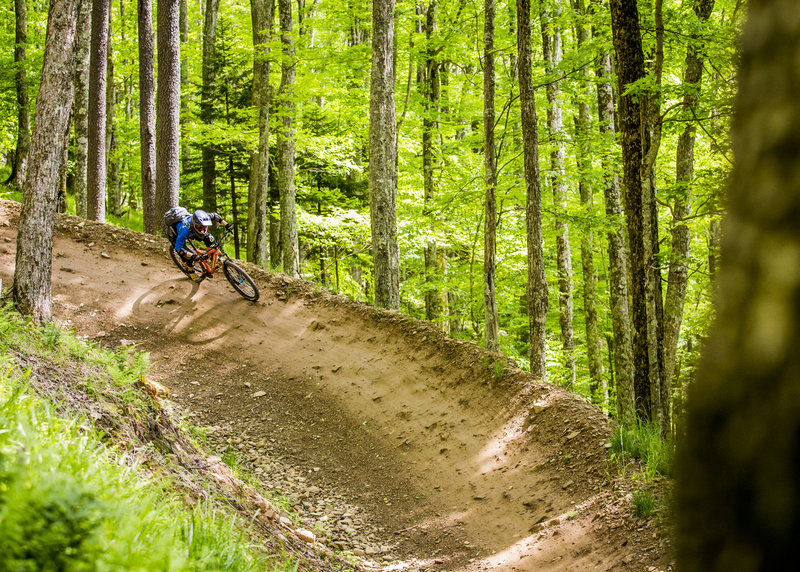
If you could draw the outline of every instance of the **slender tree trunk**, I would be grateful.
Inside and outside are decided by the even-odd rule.
[[[143,210],[143,224],[144,232],[155,235],[161,225],[157,223],[157,218],[155,206],[155,172],[156,160],[155,137],[155,91],[152,16],[152,0],[138,0],[138,38],[139,60],[139,90],[140,94],[139,105],[140,135],[141,179]]]
[[[156,104],[156,176],[155,180],[156,194],[155,200],[156,216],[161,216],[169,209],[179,204],[180,162],[180,45],[179,22],[179,0],[161,0],[157,6],[157,17],[158,33],[157,37],[158,71],[158,86]]]
[[[564,218],[567,194],[565,175],[565,152],[563,128],[563,117],[560,99],[560,89],[558,80],[551,79],[546,88],[548,103],[548,121],[549,136],[552,147],[550,184],[552,188],[556,215],[556,242],[559,294],[559,316],[562,345],[565,355],[565,365],[569,373],[567,387],[572,387],[576,379],[574,351],[573,308],[572,280],[573,276],[568,226]],[[550,16],[546,1],[540,3],[544,59],[547,63],[548,73],[553,77],[561,60],[561,34],[558,26]],[[555,0],[557,8],[556,19],[560,14],[560,0]]]
[[[484,94],[483,120],[484,132],[485,201],[484,230],[484,276],[485,348],[490,351],[499,351],[499,321],[495,283],[496,275],[496,234],[497,218],[496,197],[497,173],[494,130],[495,114],[495,63],[494,44],[496,5],[494,0],[485,0],[484,5],[485,12],[484,31],[484,60],[483,64]]]
[[[800,28],[795,0],[753,0],[748,3],[748,21],[741,38],[735,120],[732,137],[735,160],[728,191],[716,320],[687,403],[686,436],[678,450],[676,496],[678,569],[688,572],[719,570],[782,570],[795,559],[800,535],[800,455],[800,351],[800,278],[797,261],[800,250],[800,162],[796,159],[800,141],[800,75],[796,74]]]
[[[294,103],[295,59],[291,0],[278,0],[283,52],[281,83],[278,96],[281,110],[281,127],[278,138],[279,176],[281,231],[283,271],[290,276],[299,277],[299,249],[295,207],[295,147],[293,129]]]
[[[278,269],[282,261],[282,251],[280,227],[280,221],[276,214],[279,213],[280,205],[279,185],[278,185],[276,169],[273,165],[269,170],[269,183],[268,187],[269,203],[269,230],[270,252],[270,266],[274,269]]]
[[[74,128],[75,132],[73,181],[76,209],[76,215],[82,218],[87,218],[87,174],[88,134],[89,76],[92,0],[79,0],[76,29],[75,85],[74,92],[75,97],[74,108]]]
[[[207,126],[213,124],[214,118],[214,104],[216,89],[216,73],[217,69],[216,52],[216,30],[219,8],[219,0],[205,0],[205,16],[203,30],[203,54],[201,100],[201,108],[200,112],[201,120]],[[202,145],[203,203],[203,209],[212,212],[217,211],[216,181],[216,155],[214,147],[205,140]]]
[[[437,0],[430,0],[426,9],[424,9],[425,19],[424,31],[427,39],[425,58],[425,66],[421,70],[423,96],[425,103],[425,113],[423,117],[422,142],[424,198],[423,214],[427,220],[431,237],[427,242],[424,253],[425,271],[425,293],[426,319],[438,324],[442,311],[441,298],[438,285],[438,249],[435,237],[436,229],[436,210],[433,205],[436,193],[434,174],[437,162],[434,141],[435,134],[438,129],[438,120],[440,97],[439,67],[436,50],[433,41],[437,26]]]
[[[87,166],[87,215],[90,220],[105,222],[106,146],[105,140],[106,128],[106,86],[108,25],[110,8],[108,0],[92,0],[92,30],[89,83],[88,143]]]
[[[678,140],[676,163],[676,181],[682,194],[674,202],[671,234],[672,246],[672,258],[670,263],[664,313],[664,377],[663,382],[666,396],[670,396],[675,369],[676,357],[688,280],[688,260],[690,251],[691,235],[686,218],[690,215],[692,204],[692,185],[694,174],[694,147],[696,126],[693,117],[696,112],[701,84],[703,63],[702,50],[696,43],[699,39],[694,33],[686,55],[683,85],[685,90],[682,105],[688,122]],[[714,5],[714,0],[703,0],[693,8],[696,16],[704,23],[708,21]]]
[[[113,215],[119,216],[121,212],[120,164],[117,150],[118,146],[118,139],[115,112],[115,108],[117,101],[117,91],[114,79],[113,46],[113,29],[112,24],[113,20],[111,11],[109,11],[107,54],[107,75],[106,79],[107,97],[106,130],[106,150],[108,181],[107,185],[108,193],[108,208]]]
[[[186,127],[185,123],[189,113],[188,100],[187,94],[189,89],[189,78],[188,57],[186,47],[188,43],[188,32],[189,28],[188,15],[188,4],[187,0],[180,0],[180,31],[181,53],[181,173],[187,173],[189,166],[189,145],[187,139]]]
[[[634,369],[631,324],[629,302],[627,261],[624,240],[621,192],[619,179],[612,155],[608,151],[603,154],[605,212],[607,219],[612,225],[607,234],[609,261],[609,284],[613,339],[613,370],[615,374],[616,411],[619,422],[629,427],[634,422],[636,414],[634,396]],[[609,52],[604,52],[599,59],[596,74],[598,79],[597,88],[598,110],[600,131],[608,140],[609,146],[616,138],[614,104],[612,81],[611,59]]]
[[[581,240],[581,254],[583,281],[583,294],[586,334],[586,344],[589,370],[591,398],[595,403],[601,404],[605,401],[602,386],[602,365],[599,336],[595,281],[593,229],[588,223]],[[587,65],[582,71],[584,87],[577,103],[578,114],[575,118],[576,132],[578,147],[576,160],[578,165],[580,178],[579,189],[581,204],[586,214],[591,217],[593,209],[593,187],[590,176],[592,151],[591,140],[591,114],[589,104],[590,69]],[[586,13],[584,0],[574,0],[575,11],[578,18],[577,27],[577,45],[579,50],[589,43],[589,30],[584,24]]]
[[[382,308],[399,309],[399,259],[396,223],[397,169],[396,158],[397,152],[394,89],[394,54],[393,47],[394,25],[394,0],[374,0],[372,20],[373,24],[370,114],[370,149],[369,178],[372,251],[374,265],[375,305]]]
[[[15,185],[19,188],[23,188],[27,171],[28,153],[30,145],[30,116],[28,86],[26,70],[27,22],[26,0],[15,0],[15,45],[14,52],[18,126],[16,150],[11,174],[6,182]]]
[[[269,199],[268,195],[269,175],[269,111],[270,101],[269,76],[269,43],[271,25],[274,15],[274,0],[251,0],[253,29],[254,59],[253,104],[258,112],[259,140],[258,149],[251,155],[251,183],[248,201],[248,260],[259,266],[266,267],[268,254],[267,207]]]
[[[64,142],[67,137],[69,118],[72,106],[74,77],[74,52],[77,0],[50,0],[41,82],[37,98],[33,130],[31,138],[29,167],[23,190],[23,199],[18,231],[14,277],[14,297],[18,310],[38,322],[49,322],[52,316],[51,281],[53,232],[55,222],[56,196]]]
[[[547,283],[544,270],[541,208],[541,185],[539,169],[538,136],[537,119],[532,74],[530,0],[516,0],[518,28],[517,40],[524,163],[526,190],[526,212],[528,267],[527,300],[530,329],[530,370],[533,376],[540,381],[544,381],[546,377],[546,315],[549,302],[548,298]]]
[[[636,0],[611,0],[612,31],[617,60],[619,96],[619,119],[623,165],[623,178],[624,200],[628,234],[634,362],[634,384],[636,411],[640,419],[656,421],[658,412],[652,409],[652,393],[651,364],[653,352],[649,343],[652,325],[648,301],[648,284],[653,278],[649,266],[653,252],[649,247],[651,238],[651,226],[649,202],[649,182],[645,187],[644,144],[642,135],[647,133],[646,120],[643,115],[647,110],[643,105],[639,94],[626,93],[627,86],[645,77],[644,60],[639,24],[639,14]]]

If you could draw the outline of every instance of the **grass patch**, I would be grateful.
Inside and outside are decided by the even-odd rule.
[[[147,355],[130,351],[111,352],[80,340],[53,325],[36,326],[4,306],[0,306],[0,570],[107,570],[112,569],[161,570],[296,570],[292,558],[264,554],[253,546],[245,524],[234,514],[223,510],[211,500],[192,507],[185,504],[182,491],[171,479],[153,473],[154,466],[147,467],[93,427],[91,419],[57,412],[56,406],[33,391],[33,369],[19,364],[35,364],[38,384],[43,370],[52,374],[51,384],[75,383],[87,389],[85,395],[114,396],[112,402],[122,402],[132,415],[144,415],[145,399],[132,385],[147,371]]]
[[[620,427],[616,428],[610,440],[612,460],[624,462],[633,458],[642,461],[645,465],[644,474],[648,481],[660,476],[669,477],[673,476],[674,450],[674,443],[669,439],[663,439],[657,427],[652,424],[637,423],[633,428]]]
[[[633,513],[636,516],[642,518],[648,518],[654,513],[656,506],[656,499],[653,491],[647,488],[640,488],[632,491],[632,497],[631,501]]]

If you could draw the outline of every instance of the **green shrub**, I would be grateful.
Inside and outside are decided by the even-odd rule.
[[[651,479],[657,476],[673,476],[674,443],[670,440],[662,438],[657,427],[652,424],[637,423],[633,428],[617,427],[610,440],[611,444],[612,457],[623,461],[632,458],[638,459],[646,464],[645,473],[647,477]]]

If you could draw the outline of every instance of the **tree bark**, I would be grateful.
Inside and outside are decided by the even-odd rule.
[[[298,277],[300,272],[298,236],[295,207],[295,146],[293,128],[294,107],[295,57],[291,0],[278,0],[281,31],[281,38],[283,53],[281,83],[278,95],[281,115],[281,125],[278,138],[278,150],[282,256],[283,272],[291,276]]]
[[[108,25],[110,8],[108,0],[92,0],[92,30],[89,81],[88,143],[87,164],[87,213],[89,220],[105,222],[106,148],[106,104],[107,92],[106,88]]]
[[[547,283],[544,271],[541,208],[541,185],[539,169],[538,137],[537,118],[532,74],[530,0],[516,0],[518,25],[517,44],[519,71],[520,97],[526,193],[526,215],[528,266],[527,297],[530,331],[530,372],[537,380],[544,381],[546,377],[546,315],[549,302],[548,298]]]
[[[576,380],[574,348],[572,280],[573,276],[568,226],[564,218],[566,207],[567,190],[565,176],[565,150],[563,128],[563,116],[561,107],[559,82],[553,79],[562,57],[560,28],[550,16],[546,0],[540,3],[544,59],[551,78],[546,89],[548,104],[547,120],[550,142],[552,146],[550,183],[552,188],[556,215],[556,244],[559,292],[559,319],[561,331],[562,348],[564,352],[565,366],[569,373],[566,387],[572,387]],[[555,0],[557,8],[556,19],[561,15],[561,0]]]
[[[179,20],[179,0],[161,0],[157,6],[157,27],[158,87],[156,98],[156,147],[155,210],[157,218],[169,209],[178,205],[179,199],[180,173],[180,47]]]
[[[188,33],[189,28],[188,15],[188,4],[187,0],[180,0],[180,31],[181,53],[181,172],[186,173],[189,166],[189,145],[186,130],[185,121],[189,113],[188,99],[187,95],[189,88],[189,67],[186,46],[189,40]]]
[[[664,377],[663,382],[666,396],[670,396],[675,369],[676,358],[688,278],[688,260],[690,252],[691,234],[686,218],[690,215],[692,204],[692,185],[694,174],[694,147],[696,126],[694,122],[701,86],[703,62],[702,47],[697,45],[699,39],[698,34],[693,34],[687,51],[683,83],[685,91],[682,103],[687,123],[678,140],[676,159],[676,179],[681,196],[674,201],[671,233],[672,255],[670,263],[664,313]],[[708,21],[714,5],[714,0],[701,0],[694,8],[695,15],[704,23]]]
[[[643,133],[647,133],[646,119],[643,114],[647,111],[640,94],[625,93],[629,85],[645,77],[644,60],[639,23],[639,14],[636,0],[610,0],[613,40],[617,58],[617,66],[619,97],[619,120],[623,166],[623,185],[625,212],[627,220],[633,338],[634,376],[634,392],[637,415],[640,419],[658,421],[658,409],[653,410],[653,391],[651,375],[652,355],[649,332],[652,325],[648,301],[648,283],[652,278],[649,274],[649,265],[653,253],[650,247],[651,225],[649,202],[649,172],[645,168]]]
[[[106,150],[108,179],[107,190],[109,211],[115,216],[119,216],[121,212],[121,191],[120,164],[118,154],[118,138],[115,114],[115,108],[117,101],[117,91],[114,79],[113,46],[113,20],[111,12],[109,11],[107,54],[107,75],[106,79],[107,95],[106,132]]]
[[[423,117],[422,142],[424,198],[423,212],[428,224],[430,236],[425,247],[424,257],[425,269],[425,295],[426,319],[438,324],[442,313],[441,296],[438,285],[439,278],[438,265],[438,248],[435,236],[436,230],[436,209],[433,205],[436,193],[436,184],[434,178],[434,171],[437,165],[436,153],[434,147],[434,137],[438,127],[438,119],[440,100],[439,64],[437,60],[437,51],[433,43],[437,25],[437,0],[430,0],[425,11],[425,22],[424,31],[426,36],[425,65],[422,69],[422,87],[425,111]]]
[[[214,124],[214,102],[216,95],[216,73],[217,69],[216,52],[216,30],[220,0],[205,0],[205,14],[203,30],[203,54],[202,73],[201,106],[200,114],[202,122],[206,125]],[[216,152],[214,146],[208,143],[205,137],[202,146],[203,201],[203,208],[210,212],[217,212],[216,177]]]
[[[627,426],[633,424],[636,416],[634,394],[634,370],[631,323],[629,304],[628,275],[624,240],[621,192],[619,178],[614,165],[614,159],[610,152],[605,152],[602,157],[603,169],[605,174],[604,193],[606,218],[612,225],[607,234],[609,261],[609,288],[614,348],[613,354],[615,377],[616,411],[619,422]],[[601,133],[612,143],[616,138],[614,103],[612,84],[612,70],[610,54],[604,51],[599,58],[596,73],[598,79],[597,90],[599,124]]]
[[[484,5],[485,12],[484,31],[484,59],[483,63],[484,97],[483,116],[484,138],[485,193],[484,234],[484,280],[483,289],[485,324],[485,346],[488,351],[499,352],[499,321],[496,292],[496,240],[497,218],[496,196],[497,174],[494,122],[495,124],[495,62],[494,45],[496,8],[495,0],[485,0]]]
[[[76,29],[75,85],[74,92],[75,97],[73,119],[75,132],[73,185],[75,197],[76,215],[82,218],[87,218],[87,175],[88,133],[89,77],[92,0],[79,0]]]
[[[11,173],[6,183],[15,185],[19,188],[23,188],[26,177],[29,151],[31,137],[30,130],[30,111],[26,68],[27,26],[27,9],[25,0],[15,0],[15,45],[14,52],[18,126],[16,148]]]
[[[274,15],[274,0],[251,0],[253,31],[254,57],[253,105],[258,110],[259,141],[257,150],[251,154],[251,185],[248,200],[248,260],[261,267],[266,267],[268,263],[269,243],[267,224],[267,215],[269,175],[269,113],[270,99],[269,76],[270,65],[269,60],[269,43],[271,25]]]
[[[155,91],[152,16],[152,0],[138,0],[138,39],[139,61],[139,85],[140,99],[139,103],[141,178],[143,213],[143,226],[144,232],[155,235],[162,225],[158,224],[155,206],[155,172],[156,160],[155,137]]]
[[[64,142],[66,138],[73,97],[74,51],[77,0],[50,0],[41,82],[36,104],[36,111],[31,139],[29,169],[23,189],[23,199],[18,231],[14,278],[14,298],[19,312],[31,316],[36,322],[49,322],[52,317],[51,282],[53,234],[55,220],[56,196]]]
[[[593,229],[588,223],[581,239],[581,253],[587,354],[589,370],[589,384],[591,397],[594,402],[600,405],[605,402],[603,384],[595,282],[594,251]],[[578,97],[578,113],[575,118],[576,134],[578,147],[576,160],[580,176],[579,193],[582,207],[587,216],[591,216],[593,209],[594,193],[590,175],[592,151],[591,138],[591,113],[589,103],[590,70],[586,65],[582,71],[584,86]],[[589,44],[589,30],[584,24],[586,13],[584,0],[575,0],[575,11],[578,18],[576,35],[578,50]]]
[[[800,251],[800,163],[796,160],[800,141],[800,76],[793,72],[800,43],[800,22],[794,0],[753,0],[748,3],[748,21],[742,36],[735,119],[732,138],[735,159],[727,196],[716,321],[687,401],[686,436],[678,448],[676,489],[678,568],[687,572],[715,570],[780,570],[795,559],[800,529],[800,400],[797,393],[800,386],[800,277],[797,262]]]
[[[375,305],[382,308],[399,309],[399,259],[396,223],[397,169],[396,158],[397,153],[394,90],[394,54],[393,47],[394,25],[394,0],[374,0],[372,18],[373,23],[369,142],[370,146],[369,180],[372,251],[374,265]]]

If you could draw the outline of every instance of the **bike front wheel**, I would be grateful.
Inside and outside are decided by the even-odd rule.
[[[226,260],[223,265],[223,271],[228,281],[239,294],[246,299],[254,302],[258,300],[259,296],[259,291],[251,277],[240,267],[230,260]]]

